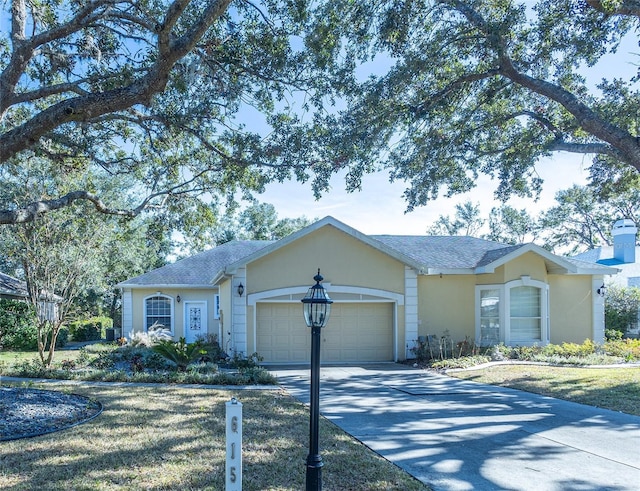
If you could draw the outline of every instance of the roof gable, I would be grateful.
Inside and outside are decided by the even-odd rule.
[[[278,241],[274,242],[259,250],[228,265],[224,274],[233,274],[235,270],[272,253],[277,250],[286,246],[308,235],[328,226],[334,227],[359,241],[364,243],[396,259],[401,262],[418,270],[422,269],[422,264],[403,252],[389,246],[373,237],[366,235],[330,216],[328,216]]]

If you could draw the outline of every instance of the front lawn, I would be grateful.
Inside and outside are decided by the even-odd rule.
[[[225,458],[225,403],[235,396],[243,405],[243,490],[304,490],[306,456],[308,451],[309,415],[307,408],[279,390],[263,391],[258,390],[230,391],[197,388],[187,389],[169,386],[154,388],[73,386],[73,392],[98,400],[104,405],[104,412],[94,420],[70,429],[35,438],[3,442],[0,446],[0,488],[15,491],[75,489],[108,490],[224,490]],[[324,461],[323,484],[325,490],[399,490],[429,490],[425,486],[354,439],[325,419],[321,419],[320,430],[321,453]]]
[[[612,410],[640,416],[640,367],[608,368],[590,368],[559,366],[521,365],[497,365],[481,369],[462,371],[448,371],[447,374],[453,377],[512,388]]]

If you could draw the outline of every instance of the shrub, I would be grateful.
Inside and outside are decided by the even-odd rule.
[[[628,362],[640,362],[640,339],[620,339],[618,340],[608,341],[604,346],[605,353],[609,355],[619,357]]]
[[[69,333],[74,341],[88,341],[104,339],[106,336],[106,329],[112,328],[113,324],[113,320],[108,317],[94,317],[90,319],[75,321],[69,324]]]
[[[188,365],[206,354],[200,342],[192,343],[186,343],[185,337],[181,337],[178,342],[174,342],[166,340],[162,340],[152,346],[152,350],[176,365],[178,371],[185,371]]]
[[[36,318],[31,308],[30,304],[21,301],[5,299],[0,299],[0,348],[11,350],[24,351],[33,350],[37,348],[37,335]]]
[[[607,296],[605,300],[605,327],[609,330],[617,330],[624,334],[628,329],[636,326],[638,321],[638,311],[640,307],[640,289],[636,287],[624,288],[613,285],[607,289]]]
[[[263,357],[256,352],[255,352],[250,355],[245,357],[242,353],[234,352],[233,357],[227,361],[230,368],[243,369],[247,369],[259,367],[259,363],[263,361]]]
[[[213,362],[218,362],[227,358],[227,356],[219,345],[218,338],[216,334],[209,334],[205,335],[199,336],[195,340],[201,342],[203,349],[208,353],[205,355],[206,361]]]
[[[606,341],[610,341],[619,340],[623,338],[624,334],[623,332],[615,329],[605,329],[605,337]]]
[[[468,368],[485,363],[486,363],[492,360],[489,356],[475,355],[473,356],[466,356],[455,358],[441,360],[433,362],[431,365],[432,368],[440,370],[448,369],[463,368]]]

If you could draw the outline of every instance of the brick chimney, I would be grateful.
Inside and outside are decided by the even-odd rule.
[[[627,219],[615,221],[612,231],[614,246],[614,258],[624,263],[635,263],[635,251],[636,235],[638,230],[633,220]]]

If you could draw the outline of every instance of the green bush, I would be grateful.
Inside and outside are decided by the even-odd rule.
[[[113,327],[113,320],[108,317],[94,317],[90,319],[75,321],[69,324],[69,332],[73,340],[81,342],[104,339],[106,336],[106,329],[109,329]]]
[[[622,358],[628,362],[640,362],[640,339],[621,339],[619,340],[608,341],[604,346],[605,352],[609,355]]]
[[[621,331],[614,329],[605,329],[605,337],[606,341],[613,341],[622,339],[624,337],[624,333]]]
[[[628,329],[637,325],[638,319],[638,313],[640,306],[640,289],[636,287],[623,288],[613,285],[607,289],[607,295],[605,301],[605,327],[609,330],[617,330],[624,334]]]
[[[5,299],[0,299],[0,348],[9,350],[24,351],[36,349],[37,345],[37,338],[36,319],[29,303],[20,301]]]
[[[151,347],[152,350],[176,365],[178,370],[184,372],[189,364],[197,360],[204,355],[206,355],[206,351],[202,347],[201,342],[191,343],[186,343],[185,337],[180,337],[178,342],[163,340]]]

